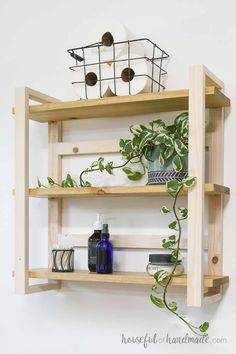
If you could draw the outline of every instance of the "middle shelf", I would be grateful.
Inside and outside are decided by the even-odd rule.
[[[39,188],[29,189],[29,196],[32,197],[58,198],[75,197],[82,197],[105,196],[157,196],[168,195],[166,189],[166,185],[147,185],[145,186],[122,186],[108,187],[104,187],[64,188],[56,187],[58,188]],[[230,192],[230,188],[216,184],[205,184],[205,193],[210,195],[229,194]],[[187,190],[183,190],[183,194],[187,194]]]
[[[115,272],[111,274],[104,274],[90,273],[85,270],[78,270],[74,272],[68,273],[63,273],[53,272],[49,269],[45,268],[41,268],[39,269],[31,269],[28,274],[30,278],[42,279],[57,280],[70,281],[93,282],[113,283],[122,284],[152,285],[156,283],[155,282],[154,278],[146,273],[138,272]],[[204,278],[204,287],[213,288],[228,283],[229,279],[228,276],[217,276],[205,275]],[[177,276],[172,278],[171,285],[176,286],[187,286],[187,275]]]

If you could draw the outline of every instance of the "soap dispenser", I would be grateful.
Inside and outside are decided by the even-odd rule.
[[[100,214],[97,214],[97,219],[94,225],[94,233],[89,237],[88,242],[88,268],[90,272],[96,272],[97,256],[97,248],[96,248],[99,241],[101,240],[102,224],[100,217]]]
[[[113,271],[113,246],[111,242],[109,241],[109,237],[108,224],[103,224],[103,227],[101,237],[101,241],[98,242],[97,247],[97,268],[96,266],[97,273],[105,274],[112,273]]]

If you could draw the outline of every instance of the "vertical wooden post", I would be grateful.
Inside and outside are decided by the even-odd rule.
[[[189,162],[189,176],[195,176],[197,180],[195,187],[188,192],[188,206],[189,210],[188,227],[188,263],[187,296],[187,302],[188,306],[201,306],[203,301],[203,294],[204,290],[203,285],[203,278],[204,274],[203,269],[203,243],[204,221],[204,195],[205,173],[205,71],[203,66],[194,66],[190,68],[189,93]]]
[[[15,99],[15,186],[15,290],[17,294],[23,294],[36,291],[53,289],[58,288],[58,284],[45,284],[34,286],[29,286],[29,198],[29,112],[29,99],[42,103],[58,102],[59,100],[26,87],[16,88]],[[55,226],[60,217],[60,203],[56,204],[52,203],[52,208],[50,208],[49,218],[51,222],[49,226],[50,230],[55,229]],[[61,172],[60,157],[57,164],[54,155],[54,147],[50,145],[49,161],[51,157],[57,166],[53,171],[54,165],[52,163],[52,177],[59,178]],[[50,139],[60,141],[61,137],[61,123],[53,123],[50,132]],[[54,235],[59,234],[55,231],[50,231],[50,235]],[[49,243],[55,242],[51,236]],[[57,214],[57,218],[53,219]]]
[[[223,195],[219,195],[217,196],[208,196],[208,216],[209,220],[208,235],[208,273],[211,275],[222,275],[223,234]],[[223,157],[224,153],[224,111],[223,107],[218,109],[210,109],[209,116],[209,156],[209,182],[223,185],[224,180],[223,175],[224,165],[224,161]]]
[[[29,93],[27,88],[23,87],[21,88],[17,88],[15,94],[15,290],[17,294],[24,294],[28,292],[29,283],[28,279],[29,261],[29,199],[28,195],[29,181],[29,118],[28,107]]]
[[[62,157],[58,154],[57,147],[57,143],[62,141],[62,122],[49,122],[48,125],[48,140],[49,144],[48,149],[48,170],[49,176],[53,178],[57,182],[61,181],[62,175]],[[56,199],[50,198],[48,201],[48,265],[50,269],[52,262],[51,252],[53,245],[58,243],[58,236],[61,232],[62,212],[62,202],[60,198]]]

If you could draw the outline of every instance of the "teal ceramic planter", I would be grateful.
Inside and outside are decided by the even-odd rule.
[[[157,145],[153,150],[151,156],[151,161],[148,162],[148,185],[161,184],[165,184],[169,181],[173,179],[178,179],[176,180],[180,181],[188,176],[188,157],[187,155],[182,158],[183,167],[182,171],[178,172],[174,172],[172,165],[172,157],[169,158],[166,162],[164,166],[161,166],[158,160],[160,151],[160,149]]]

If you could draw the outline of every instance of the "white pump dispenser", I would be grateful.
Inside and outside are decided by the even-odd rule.
[[[94,230],[102,230],[102,226],[103,227],[100,215],[100,213],[97,214],[97,219],[94,225]]]

